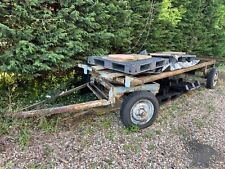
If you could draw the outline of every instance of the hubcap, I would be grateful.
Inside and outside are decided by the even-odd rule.
[[[138,125],[142,125],[145,124],[150,121],[153,116],[154,112],[154,106],[152,102],[148,100],[145,99],[137,101],[133,106],[132,106],[130,114],[131,118],[131,120],[134,124]]]

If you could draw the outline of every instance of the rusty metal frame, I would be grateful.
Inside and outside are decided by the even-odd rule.
[[[22,117],[27,118],[25,117],[44,116],[49,116],[54,114],[65,113],[69,113],[73,112],[82,111],[99,107],[111,106],[112,109],[117,103],[118,99],[120,99],[124,94],[129,93],[136,91],[140,91],[145,90],[152,92],[153,94],[157,94],[160,88],[160,85],[154,81],[182,74],[191,71],[198,69],[204,69],[210,66],[215,65],[216,61],[214,60],[208,60],[210,61],[205,61],[198,64],[194,66],[182,69],[169,72],[163,72],[159,74],[155,75],[151,75],[139,76],[136,77],[132,76],[128,76],[124,74],[110,71],[104,70],[104,68],[100,66],[91,66],[79,64],[78,66],[84,69],[84,74],[91,73],[91,78],[90,82],[70,90],[55,97],[56,98],[64,96],[79,90],[85,87],[87,87],[97,96],[99,100],[96,100],[83,103],[75,104],[59,107],[49,108],[37,110],[23,111],[13,114],[17,117]],[[106,94],[97,87],[94,83],[101,84],[108,92]],[[30,108],[45,102],[49,100],[45,100],[35,104],[26,108]],[[112,85],[115,83],[121,85]]]

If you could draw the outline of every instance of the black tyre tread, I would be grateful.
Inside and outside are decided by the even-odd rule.
[[[214,84],[213,83],[216,72],[217,74],[218,72],[216,68],[212,68],[209,72],[207,78],[206,84],[206,88],[210,89],[214,89],[216,87],[212,85]]]
[[[149,99],[153,103],[155,110],[155,112],[151,120],[147,123],[143,125],[139,125],[137,126],[141,129],[149,127],[154,121],[157,116],[157,114],[159,110],[159,103],[157,99],[151,92],[143,91],[138,91],[130,94],[126,97],[122,103],[120,111],[120,116],[122,121],[126,128],[127,127],[132,127],[134,125],[131,120],[130,117],[130,113],[129,113],[134,103],[141,99]]]

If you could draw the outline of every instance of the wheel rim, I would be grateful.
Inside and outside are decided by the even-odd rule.
[[[213,79],[213,86],[217,86],[216,85],[218,82],[219,77],[218,76],[218,72],[216,72]]]
[[[145,124],[150,121],[153,116],[154,112],[154,107],[153,103],[149,100],[145,99],[143,99],[138,101],[132,106],[130,116],[131,116],[131,120],[134,124],[138,125],[142,125]]]

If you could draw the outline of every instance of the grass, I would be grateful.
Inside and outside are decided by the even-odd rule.
[[[156,122],[161,124],[165,124],[167,123],[169,119],[174,118],[176,117],[179,112],[179,110],[181,111],[178,106],[177,103],[178,102],[172,101],[172,103],[168,106],[166,106],[166,110],[164,107],[163,112],[164,113],[159,116],[158,117],[156,120]]]
[[[30,166],[29,169],[46,169],[48,168],[42,165],[41,165],[34,164]]]
[[[217,66],[218,70],[225,72],[225,63],[221,63]]]
[[[110,167],[113,163],[113,159],[114,158],[111,157],[103,159],[104,163],[105,161]]]
[[[184,127],[182,126],[178,126],[177,128],[173,128],[172,127],[171,132],[179,136],[183,139],[186,140],[190,140],[191,136],[191,135],[188,130]]]
[[[121,134],[130,135],[128,134],[136,133],[140,131],[140,128],[136,125],[134,125],[128,128],[126,127],[121,128],[120,131]]]
[[[140,152],[141,151],[141,147],[137,142],[136,144],[134,143],[130,144],[132,143],[127,143],[129,144],[125,144],[123,147],[124,151],[127,151],[125,152],[130,151],[136,153]]]
[[[43,151],[45,156],[49,156],[53,151],[52,147],[51,149],[46,143],[44,146],[44,151]]]
[[[31,128],[32,125],[33,127],[33,122],[31,120],[25,119],[16,119],[16,118],[0,116],[0,136],[5,134],[9,134],[11,131],[24,129],[25,128]]]
[[[27,147],[28,144],[31,137],[31,130],[27,129],[24,129],[20,131],[19,136],[19,144],[22,149],[25,149],[23,148]]]
[[[95,133],[96,129],[96,128],[91,126],[87,126],[83,128],[85,129],[82,131],[82,133],[84,136],[93,135]]]
[[[149,151],[153,150],[157,147],[153,144],[148,144],[148,147],[147,147]]]
[[[159,129],[155,131],[157,135],[161,135],[161,129],[160,131]]]
[[[193,121],[195,125],[199,128],[202,128],[204,125],[204,119],[200,118],[194,118]]]
[[[208,109],[209,113],[210,113],[214,112],[216,108],[214,106],[214,104],[213,106],[210,102],[209,104],[207,104]]]
[[[112,123],[111,119],[104,119],[103,121],[99,122],[100,127],[105,129],[109,129],[112,125]]]
[[[5,119],[2,117],[0,117],[0,136],[6,134],[8,134],[9,130],[9,123],[7,123]]]
[[[115,140],[114,139],[115,133],[110,131],[108,132],[107,132],[105,136],[106,138],[107,139],[111,141]]]
[[[145,138],[150,139],[154,138],[155,136],[154,132],[152,130],[148,130],[150,131],[147,131],[144,135]]]
[[[45,117],[44,117],[40,119],[38,126],[39,129],[45,133],[54,132],[56,132],[58,129],[57,124],[58,126],[58,118],[52,118],[48,119]]]

